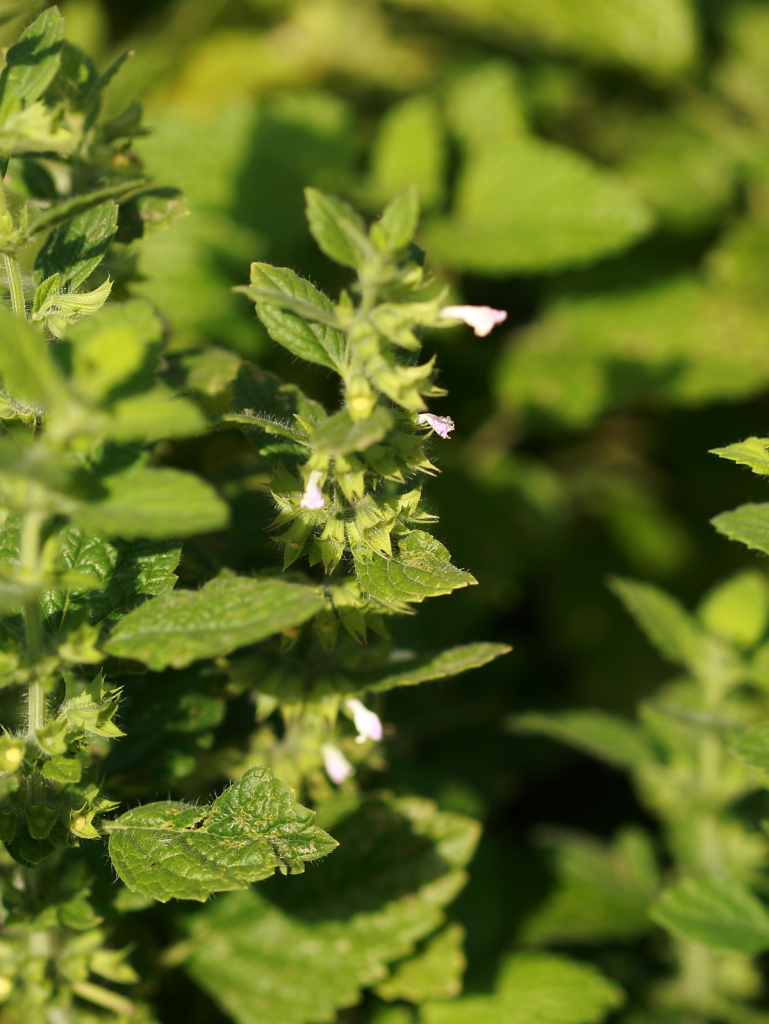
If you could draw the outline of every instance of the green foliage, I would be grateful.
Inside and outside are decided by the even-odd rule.
[[[277,870],[294,874],[304,872],[304,863],[327,855],[338,845],[329,835],[313,824],[315,813],[295,803],[294,794],[265,768],[253,768],[206,808],[170,802],[149,804],[124,813],[110,825],[110,858],[120,878],[131,890],[164,903],[175,897],[205,901],[212,893],[247,888],[249,883],[267,878]]]
[[[534,953],[520,953],[509,958],[502,966],[495,994],[491,996],[469,996],[455,1002],[427,1004],[423,1012],[423,1019],[429,1024],[452,1024],[472,1019],[480,1024],[494,1024],[510,1021],[532,1021],[539,1022],[564,1021],[580,1024],[601,1019],[610,1010],[622,1004],[622,991],[602,977],[593,968],[556,956]]]
[[[458,815],[438,811],[430,802],[414,798],[383,798],[370,800],[337,816],[334,830],[341,844],[324,871],[313,871],[292,887],[292,895],[274,886],[216,900],[194,922],[190,942],[179,951],[187,957],[185,969],[236,1021],[247,1024],[268,1018],[292,1023],[333,1020],[336,1009],[356,1004],[361,987],[383,981],[388,965],[413,952],[415,943],[436,931],[445,919],[442,909],[463,885],[463,868],[471,856],[478,838],[477,823]],[[286,976],[304,979],[300,992],[284,984]],[[259,972],[248,969],[255,961],[261,963]]]

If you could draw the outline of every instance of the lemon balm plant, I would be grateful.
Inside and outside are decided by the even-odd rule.
[[[0,421],[0,673],[4,732],[0,740],[1,1020],[8,1021],[152,1020],[149,1001],[161,971],[179,965],[237,1021],[321,1021],[363,998],[416,1005],[460,991],[462,930],[447,924],[444,909],[460,889],[478,834],[478,823],[426,800],[364,789],[351,777],[367,763],[376,768],[383,724],[363,697],[464,672],[506,652],[502,645],[479,643],[421,655],[393,651],[386,622],[422,601],[476,582],[431,534],[418,481],[436,471],[426,450],[434,434],[446,440],[454,424],[428,409],[438,395],[433,360],[417,363],[421,330],[465,321],[482,337],[505,315],[486,307],[453,306],[427,281],[412,239],[419,215],[415,191],[403,192],[370,228],[344,203],[310,189],[306,198],[310,228],[323,252],[357,274],[336,305],[291,271],[254,263],[247,292],[272,337],[295,355],[339,374],[342,406],[330,414],[317,402],[255,366],[225,357],[232,408],[214,410],[171,387],[161,356],[166,330],[157,310],[130,295],[130,245],[185,212],[183,196],[145,180],[130,141],[143,130],[137,105],[112,120],[100,119],[101,96],[121,62],[99,75],[87,56],[65,40],[63,18],[51,6],[9,48],[0,85],[0,150],[4,173],[0,219],[9,300],[0,313]],[[271,526],[287,571],[203,573],[198,589],[175,589],[182,538],[229,529],[228,504],[202,476],[161,462],[172,441],[202,439],[216,430],[242,431],[253,442],[277,516]],[[590,970],[552,956],[511,962],[500,1000],[508,1000],[542,974],[542,993],[584,983],[574,1022],[595,1020],[618,999],[617,990]],[[116,940],[124,915],[176,899],[200,903],[219,892],[231,893],[203,912],[169,911],[186,938],[146,962],[143,981]],[[235,744],[218,737],[229,700],[252,709],[252,727]],[[266,881],[275,874],[295,874],[334,851],[318,871],[285,887]],[[106,839],[117,884],[110,884],[95,849]],[[285,987],[286,972],[301,975],[301,987]],[[157,801],[171,787],[188,798]],[[296,789],[322,814],[297,803]]]

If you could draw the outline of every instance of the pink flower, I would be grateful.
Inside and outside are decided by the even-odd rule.
[[[354,769],[342,752],[334,744],[326,743],[321,748],[321,754],[323,759],[325,770],[331,781],[338,785],[342,783],[354,773]]]
[[[383,733],[382,724],[377,714],[367,709],[361,701],[355,698],[345,700],[345,707],[352,714],[355,727],[358,733],[356,743],[363,743],[367,740],[381,741]]]
[[[428,413],[419,413],[417,417],[417,423],[420,425],[427,425],[442,438],[448,439],[451,432],[455,426],[453,420],[449,417],[440,416]]]
[[[495,326],[504,322],[507,318],[507,312],[486,306],[463,305],[443,307],[438,314],[438,319],[445,319],[458,320],[473,328],[475,336],[485,337],[492,331]]]
[[[322,473],[316,470],[311,472],[300,502],[300,508],[308,510],[319,510],[325,507],[325,498],[320,488],[319,484],[322,477]]]

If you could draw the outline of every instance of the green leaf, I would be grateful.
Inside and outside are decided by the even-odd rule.
[[[576,7],[572,0],[515,0],[514,4],[492,0],[396,0],[402,6],[430,11],[436,16],[458,21],[464,31],[475,30],[480,36],[504,46],[508,40],[516,45],[550,53],[570,55],[592,64],[630,68],[656,78],[680,75],[691,66],[697,54],[699,41],[695,8],[685,0],[628,0],[606,3],[601,0],[582,0]]]
[[[44,211],[30,224],[25,234],[25,239],[30,239],[44,231],[54,228],[103,204],[108,200],[125,196],[145,184],[143,180],[137,179],[108,185],[64,200]]]
[[[60,275],[60,287],[68,286],[68,290],[76,290],[83,284],[103,259],[117,229],[118,206],[113,200],[109,199],[74,217],[66,224],[60,226],[49,234],[35,260],[34,277],[35,284],[39,286],[44,280],[56,274]]]
[[[243,361],[233,384],[233,405],[241,412],[269,420],[274,426],[295,436],[304,438],[304,432],[299,430],[295,421],[295,415],[314,424],[326,418],[326,412],[319,403],[307,398],[296,385],[283,383],[278,377],[257,367],[251,363]],[[265,442],[258,430],[254,442],[260,446]],[[248,437],[252,437],[252,431],[244,430]]]
[[[419,219],[420,209],[419,192],[415,186],[411,186],[394,197],[384,210],[380,219],[376,223],[381,231],[388,250],[394,254],[410,243],[416,231]]]
[[[574,833],[555,831],[544,836],[542,845],[553,850],[557,887],[535,911],[524,927],[523,941],[534,944],[612,942],[632,940],[648,931],[651,926],[647,911],[659,888],[659,877],[651,840],[642,829],[630,827],[622,830],[611,845]]]
[[[143,228],[143,233],[149,233],[160,230],[166,230],[176,221],[191,214],[186,196],[181,190],[174,188],[156,188],[143,193],[135,198],[138,216]]]
[[[426,246],[432,257],[450,268],[494,274],[537,273],[581,265],[625,249],[649,232],[653,221],[647,208],[611,174],[569,149],[535,139],[520,137],[469,153],[459,181],[454,213],[450,218],[428,222],[424,228]]]
[[[111,537],[160,539],[189,536],[221,529],[227,525],[229,518],[228,508],[211,486],[193,474],[173,469],[139,467],[100,480],[101,500],[81,504],[72,510],[72,520],[86,530]]]
[[[444,921],[443,909],[466,881],[462,869],[474,851],[479,833],[478,824],[459,815],[437,811],[435,805],[423,799],[383,797],[369,800],[342,818],[333,805],[326,811],[341,846],[320,870],[309,872],[288,884],[264,883],[257,891],[219,898],[191,921],[191,954],[185,965],[186,972],[239,1024],[263,1024],[266,1020],[287,1024],[314,1024],[336,1020],[336,1010],[358,1003],[361,989],[384,979],[385,965],[413,953],[415,943],[434,932]],[[302,983],[286,985],[286,978],[300,978]]]
[[[315,813],[295,802],[295,794],[263,766],[250,769],[210,805],[202,807],[168,801],[137,807],[118,818],[110,827],[109,855],[119,876],[129,889],[165,903],[172,898],[205,901],[212,893],[246,889],[250,883],[267,878],[277,870],[294,874],[304,872],[304,863],[326,856],[338,845],[334,839],[314,824]]]
[[[324,607],[324,597],[314,588],[272,579],[225,578],[211,580],[200,591],[178,591],[148,602],[120,620],[103,648],[112,655],[141,661],[155,671],[168,667],[181,668],[199,659],[216,657],[262,640],[282,630],[300,625]]]
[[[42,773],[45,778],[56,782],[69,784],[80,782],[82,767],[80,761],[76,758],[59,756],[55,756],[43,763]]]
[[[698,610],[699,617],[708,630],[741,648],[750,648],[763,637],[769,622],[769,584],[764,574],[752,569],[738,574],[718,585],[705,597]]]
[[[405,664],[404,668],[394,673],[390,672],[372,683],[366,685],[365,690],[372,692],[384,692],[397,687],[418,685],[425,682],[456,676],[466,671],[480,667],[511,651],[511,647],[501,644],[479,642],[448,649],[436,655],[423,655],[418,657],[406,651],[407,656],[392,660],[392,664]],[[401,655],[405,652],[397,652]]]
[[[637,727],[629,721],[597,710],[578,710],[552,714],[530,713],[513,717],[509,721],[513,731],[543,735],[566,744],[600,759],[617,768],[633,768],[652,758],[652,753]]]
[[[380,121],[372,149],[371,188],[378,200],[388,200],[405,189],[413,190],[412,197],[399,216],[401,222],[400,241],[391,247],[394,251],[408,244],[416,229],[419,200],[425,209],[439,204],[443,199],[447,152],[445,135],[439,110],[434,98],[417,94],[390,107]]]
[[[763,903],[758,900],[747,887],[734,880],[719,879],[689,878],[677,883],[663,892],[650,912],[653,920],[680,938],[712,949],[737,952],[747,956],[753,956],[769,948],[769,915]]]
[[[22,318],[14,316],[8,308],[0,306],[0,331],[3,341],[0,347],[0,378],[4,387],[14,398],[30,403],[49,404],[65,390],[64,382],[51,356],[46,342],[41,332],[30,325]]]
[[[118,393],[121,397],[133,391],[145,391],[155,382],[154,373],[162,337],[163,323],[154,308],[145,300],[133,300],[119,305],[115,304],[104,307],[97,316],[83,318],[68,331],[67,344],[70,354],[72,373],[80,390],[98,403],[110,405]]]
[[[752,436],[743,441],[721,448],[711,449],[710,453],[749,467],[756,473],[762,475],[769,475],[769,439]]]
[[[41,97],[59,71],[64,33],[64,20],[55,6],[45,11],[24,31],[19,39],[6,53],[6,64],[0,84],[0,120],[7,117],[9,110],[18,103],[27,105]]]
[[[731,752],[742,762],[752,768],[764,773],[769,773],[769,724],[766,723],[744,731],[731,745]]]
[[[702,631],[695,619],[672,597],[653,585],[615,577],[610,582],[611,587],[652,643],[664,657],[676,663],[688,666],[696,666],[703,640]]]
[[[305,191],[307,217],[311,234],[322,251],[334,261],[344,266],[356,268],[364,263],[370,247],[362,218],[345,202],[333,196],[328,195],[315,188],[307,187]]]
[[[413,531],[400,541],[397,557],[386,559],[372,553],[368,548],[356,547],[354,554],[356,575],[363,592],[375,600],[390,607],[402,607],[404,602],[420,602],[429,597],[444,595],[477,582],[471,574],[452,565],[448,550],[432,536],[422,531]]]
[[[124,615],[140,604],[149,596],[156,596],[172,590],[177,582],[175,571],[181,555],[181,547],[174,541],[155,543],[145,540],[111,542],[100,536],[86,533],[73,526],[67,526],[60,535],[60,559],[66,570],[91,576],[100,589],[85,591],[80,590],[52,591],[42,595],[43,612],[49,619],[61,613],[66,603],[67,609],[73,611],[86,607],[89,622],[93,624],[113,620],[119,615]]]
[[[507,1024],[595,1024],[623,1003],[622,989],[603,977],[593,966],[571,961],[563,957],[541,953],[522,952],[510,957],[503,963],[495,994],[490,996],[472,996],[442,1003],[427,1003],[421,1010],[422,1024]]]
[[[265,263],[251,263],[251,286],[238,289],[255,301],[257,314],[273,339],[299,358],[339,371],[344,366],[345,348],[344,336],[332,326],[335,322],[333,306],[329,299],[308,282],[289,269],[274,267]]]
[[[449,999],[459,995],[462,987],[462,975],[466,967],[466,961],[463,951],[465,931],[461,925],[455,923],[449,925],[436,935],[430,938],[414,956],[397,965],[389,978],[376,987],[375,992],[381,998],[388,1001],[403,1000],[419,1004],[431,999]]]
[[[331,457],[342,456],[355,452],[362,452],[383,440],[393,425],[392,415],[384,408],[380,406],[375,408],[369,418],[361,421],[353,421],[348,410],[344,409],[320,423],[311,436],[312,447],[317,453]]]
[[[753,549],[769,555],[769,504],[746,503],[731,511],[725,512],[713,517],[710,521],[718,531],[730,539],[738,541]]]
[[[205,433],[208,426],[207,421],[195,403],[175,395],[170,390],[160,386],[147,393],[133,396],[115,404],[110,412],[97,421],[100,434],[106,439],[122,443],[137,441],[148,446],[160,440],[189,437]]]

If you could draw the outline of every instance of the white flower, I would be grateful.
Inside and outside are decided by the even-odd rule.
[[[325,498],[321,490],[319,485],[323,475],[320,471],[315,470],[311,472],[300,502],[300,508],[308,510],[321,510],[325,505]]]
[[[480,306],[465,305],[444,307],[438,314],[438,319],[444,319],[459,320],[472,328],[476,336],[485,337],[492,331],[495,326],[504,322],[507,318],[507,312],[486,306]]]
[[[454,421],[449,417],[440,416],[428,413],[419,413],[417,417],[417,421],[419,425],[427,425],[442,438],[448,439],[451,432],[455,426]]]
[[[363,743],[367,740],[381,741],[383,733],[382,724],[377,714],[367,709],[361,701],[355,698],[345,700],[345,706],[352,714],[355,727],[358,733],[356,743]]]
[[[342,783],[354,773],[354,769],[342,752],[334,744],[327,743],[320,747],[326,773],[332,782],[338,785]]]

